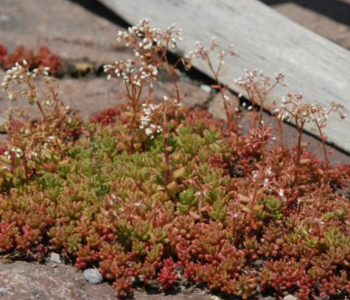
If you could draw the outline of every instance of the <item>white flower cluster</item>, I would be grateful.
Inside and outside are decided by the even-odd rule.
[[[7,159],[12,160],[10,159],[14,156],[13,155],[17,157],[18,158],[19,158],[23,156],[23,152],[22,149],[21,149],[17,147],[18,148],[11,148],[11,150],[9,151],[5,151],[4,154],[5,155]]]
[[[151,64],[147,64],[143,61],[139,63],[136,60],[129,59],[125,61],[124,60],[116,61],[114,65],[109,64],[104,66],[104,72],[109,73],[107,77],[108,81],[113,76],[119,77],[123,79],[126,84],[130,85],[141,86],[141,83],[147,81],[148,79],[152,80],[156,80],[158,73],[157,67]]]
[[[8,92],[8,99],[15,101],[19,94],[28,100],[33,100],[36,96],[36,90],[30,87],[30,80],[40,76],[47,78],[49,75],[48,70],[49,72],[49,67],[42,68],[38,68],[31,71],[27,68],[27,63],[24,59],[21,64],[16,62],[15,66],[8,70],[7,71],[2,83],[1,84],[3,91],[6,91],[11,83],[21,84],[23,83],[27,85],[28,89],[18,92]]]
[[[175,23],[168,27],[166,31],[162,31],[161,29],[157,28],[151,28],[149,20],[143,19],[135,26],[129,27],[128,32],[124,31],[119,31],[118,33],[117,42],[120,43],[125,42],[127,46],[133,47],[135,52],[140,52],[143,50],[149,50],[154,47],[159,48],[167,48],[170,44],[172,49],[176,49],[177,45],[177,41],[181,41],[182,29],[175,29]]]
[[[334,112],[338,113],[339,117],[343,120],[346,116],[341,110],[343,106],[334,102],[331,103],[331,108],[327,110],[326,108],[320,105],[311,103],[302,103],[303,98],[302,94],[288,94],[288,98],[283,97],[281,101],[281,105],[274,110],[278,117],[281,121],[288,120],[290,117],[299,119],[302,123],[307,123],[312,122],[317,123],[320,127],[324,127],[326,125],[329,115]]]
[[[147,136],[150,136],[151,139],[153,139],[155,133],[159,134],[163,131],[162,127],[159,125],[153,124],[151,123],[152,115],[157,109],[159,105],[150,104],[148,105],[144,103],[142,104],[143,108],[143,115],[140,119],[141,122],[140,129],[144,129]]]
[[[134,59],[116,61],[115,64],[104,65],[104,71],[108,73],[107,80],[114,76],[122,78],[127,85],[140,87],[143,83],[148,82],[151,84],[154,79],[155,81],[158,74],[158,67],[160,67],[162,63],[162,58],[161,58],[169,47],[175,49],[177,46],[177,41],[182,40],[181,33],[181,29],[175,30],[175,23],[164,31],[157,28],[151,28],[149,22],[147,19],[140,21],[138,25],[130,27],[128,31],[118,31],[117,43],[124,43],[128,47],[132,47],[134,51],[135,57]]]
[[[275,82],[273,83],[271,82],[271,78],[264,75],[263,71],[258,71],[258,69],[254,69],[253,71],[249,71],[245,68],[245,73],[243,77],[240,77],[234,80],[235,83],[241,86],[246,90],[249,89],[253,89],[259,87],[261,91],[267,92],[278,84],[285,86],[284,78],[285,78],[284,74],[282,73],[275,74]],[[266,90],[262,89],[262,87],[266,87],[267,89]]]
[[[206,48],[201,42],[197,41],[195,44],[195,49],[187,54],[186,59],[191,60],[198,58],[200,58],[205,61],[208,61],[210,53],[216,50],[219,46],[219,41],[214,37],[212,37],[212,42],[209,48]],[[218,61],[220,65],[224,64],[224,59],[227,53],[223,50],[219,50],[217,55]],[[234,51],[234,46],[235,45],[231,44],[228,49],[228,53],[232,56],[237,54],[235,50]]]
[[[29,155],[28,153],[28,159],[32,159],[34,157],[38,157],[38,153],[33,151],[30,151]]]
[[[227,54],[224,50],[219,50],[219,41],[213,36],[211,45],[207,48],[199,41],[196,42],[194,50],[189,52],[186,56],[186,68],[190,68],[193,64],[193,60],[198,58],[202,60],[206,63],[216,82],[215,89],[220,91],[222,98],[227,119],[228,122],[231,122],[233,118],[233,114],[236,109],[231,106],[230,98],[225,94],[226,87],[222,85],[219,78],[221,75],[221,69],[225,62],[225,58]],[[228,53],[232,56],[236,54],[234,50],[234,46],[235,45],[231,44],[228,49]],[[217,64],[213,65],[212,56],[215,51],[217,54]]]
[[[199,41],[198,40],[195,44],[195,48],[194,50],[189,52],[186,57],[188,59],[193,59],[198,58],[207,59],[207,57],[209,54],[209,52],[207,48]]]
[[[20,158],[24,156],[25,155],[21,149],[17,147],[15,148],[11,148],[11,150],[7,151],[6,150],[3,154],[8,160],[12,160],[13,157]],[[31,151],[27,154],[26,155],[28,159],[31,159],[32,157],[36,157],[39,155],[36,153],[37,152]]]

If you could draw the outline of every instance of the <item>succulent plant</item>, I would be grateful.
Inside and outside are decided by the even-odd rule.
[[[349,295],[350,263],[350,202],[339,190],[348,188],[350,177],[350,166],[331,166],[326,156],[321,160],[299,144],[291,149],[274,143],[271,126],[263,124],[261,112],[252,108],[252,129],[246,133],[239,132],[238,117],[227,102],[227,120],[216,120],[206,110],[182,107],[175,80],[174,94],[160,103],[155,103],[151,96],[144,100],[139,93],[142,86],[150,86],[157,74],[157,68],[170,68],[169,72],[174,76],[173,66],[168,66],[165,55],[169,44],[176,46],[173,36],[179,37],[179,32],[170,27],[165,33],[150,30],[146,21],[132,28],[128,34],[120,33],[120,41],[140,38],[145,33],[148,38],[142,45],[135,44],[136,63],[128,62],[139,67],[135,78],[128,76],[135,71],[128,70],[128,63],[122,62],[106,67],[107,71],[123,77],[129,96],[127,103],[102,111],[94,116],[86,123],[60,102],[47,69],[30,70],[28,60],[17,64],[7,72],[3,85],[11,98],[22,98],[37,106],[43,116],[39,120],[28,122],[17,121],[15,111],[10,111],[7,125],[9,139],[0,149],[0,255],[12,256],[42,260],[51,251],[55,251],[79,269],[97,266],[104,278],[112,283],[119,297],[130,295],[139,284],[152,285],[164,290],[171,290],[178,285],[195,285],[246,299],[262,293],[273,293],[279,297],[287,293],[297,294],[300,299],[331,296],[338,294]],[[249,74],[239,82],[250,90],[260,88],[254,74]],[[43,77],[46,83],[43,91],[36,88],[36,77]],[[203,47],[191,56],[206,58]],[[145,62],[152,65],[144,75],[141,68]],[[223,95],[223,101],[227,101],[224,86],[216,85]],[[263,102],[254,93],[254,106]],[[150,41],[150,37],[161,39],[160,43]],[[331,111],[338,111],[341,107],[333,105]],[[282,84],[282,77],[277,77],[276,84]],[[153,50],[153,42],[159,45]]]

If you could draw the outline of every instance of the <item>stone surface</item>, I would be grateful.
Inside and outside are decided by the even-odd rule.
[[[94,61],[101,62],[109,62],[117,59],[126,58],[129,54],[125,48],[116,44],[116,39],[117,31],[122,28],[86,10],[82,7],[67,0],[52,1],[40,0],[31,0],[30,6],[26,1],[20,0],[1,0],[1,6],[0,31],[0,41],[11,50],[16,46],[21,44],[31,47],[36,48],[42,45],[48,46],[53,52],[58,53],[61,57],[70,59],[86,57]]]
[[[335,42],[345,48],[350,49],[350,27],[346,25],[333,20],[325,16],[291,2],[286,3],[273,6],[278,12],[300,24],[305,27],[326,38]]]
[[[201,89],[197,86],[187,82],[183,82],[179,81],[178,85],[181,95],[185,96],[182,102],[187,105],[192,107],[199,106],[203,106],[209,101],[211,96],[208,92]],[[175,94],[173,84],[172,82],[163,82],[159,81],[154,84],[155,90],[155,96],[156,100],[163,100],[164,95],[168,96],[172,95],[174,98]]]
[[[275,9],[280,13],[303,26],[328,39],[331,40],[345,48],[350,49],[350,21],[349,17],[350,9],[350,0],[340,0],[336,1],[322,0],[310,0],[306,1],[302,0],[293,0],[289,1],[283,0],[259,0]]]
[[[73,300],[83,299],[90,300],[100,300],[102,293],[105,300],[115,300],[115,293],[111,287],[107,284],[102,284],[98,286],[92,285],[86,282],[84,278],[83,273],[78,271],[73,267],[62,265],[55,265],[51,263],[44,265],[36,263],[29,263],[18,261],[11,264],[4,264],[0,263],[0,299],[5,300],[14,300],[18,299],[29,300],[64,300],[68,299]]]
[[[90,268],[83,271],[84,278],[90,283],[93,284],[98,284],[102,282],[103,281],[103,277],[102,276],[97,269],[94,269]]]
[[[0,300],[7,300],[79,300],[116,300],[115,292],[108,283],[104,283],[97,285],[89,284],[84,278],[83,273],[71,266],[63,265],[56,265],[52,263],[43,264],[22,262],[23,261],[17,261],[8,265],[0,262]],[[137,291],[135,294],[135,300],[210,300],[210,295],[202,295],[198,293],[169,295],[159,294],[148,294],[144,292]]]
[[[216,93],[213,98],[208,105],[208,109],[211,114],[216,118],[224,119],[225,120],[227,119],[223,101],[222,97],[220,93]],[[233,94],[228,91],[226,94],[229,97],[232,109],[235,110],[239,105],[239,100],[237,96]]]

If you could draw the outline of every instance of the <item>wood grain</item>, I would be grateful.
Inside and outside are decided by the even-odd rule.
[[[243,75],[245,67],[250,70],[256,68],[271,76],[282,71],[286,76],[287,88],[277,89],[267,102],[267,109],[274,100],[279,101],[281,97],[289,92],[303,93],[305,101],[319,104],[328,107],[332,101],[342,103],[346,109],[345,113],[349,116],[350,84],[350,52],[284,17],[257,0],[159,0],[99,0],[132,25],[144,18],[148,18],[153,26],[165,29],[174,22],[183,30],[184,41],[179,44],[178,54],[186,53],[193,49],[195,41],[199,41],[209,45],[213,36],[220,40],[222,47],[226,48],[233,42],[236,46],[239,56],[227,58],[222,81],[236,92],[242,92],[238,86],[234,83],[234,79]],[[350,152],[350,124],[349,119],[341,120],[333,115],[324,131],[329,141],[345,151]],[[195,66],[203,72],[210,75],[208,68],[201,61],[196,61]],[[317,136],[316,128],[311,124],[306,129]]]

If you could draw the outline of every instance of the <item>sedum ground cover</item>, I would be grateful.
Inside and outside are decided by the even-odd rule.
[[[275,109],[277,128],[264,123],[261,106],[275,86],[284,85],[282,73],[273,80],[255,71],[249,72],[237,80],[249,96],[251,116],[249,133],[242,133],[241,115],[246,107],[235,108],[226,94],[227,87],[220,84],[220,73],[226,53],[219,49],[215,38],[207,49],[200,42],[187,57],[171,65],[167,59],[167,48],[175,47],[182,33],[173,26],[164,31],[151,28],[147,19],[127,31],[118,33],[118,40],[134,48],[135,58],[105,66],[108,78],[119,77],[125,82],[125,104],[100,112],[85,123],[60,99],[59,90],[46,67],[31,68],[25,60],[9,69],[2,85],[12,100],[23,98],[37,106],[42,115],[41,119],[25,122],[18,118],[22,111],[10,109],[5,127],[10,138],[0,148],[0,255],[7,258],[32,259],[44,262],[50,251],[58,252],[70,263],[81,269],[97,267],[104,278],[112,283],[119,297],[130,295],[138,287],[155,287],[168,292],[175,291],[177,286],[194,286],[247,299],[262,295],[282,296],[287,292],[302,299],[349,296],[350,290],[350,204],[345,192],[349,190],[350,165],[331,166],[325,144],[326,138],[322,132],[331,113],[344,117],[340,105],[333,103],[329,109],[306,103],[299,94],[288,94]],[[181,105],[183,96],[177,87],[177,66],[191,67],[193,59],[202,59],[207,62],[218,84],[211,87],[221,93],[226,115],[226,120],[216,120],[205,110],[188,108]],[[157,102],[152,98],[153,82],[161,68],[167,69],[174,81],[174,93]],[[325,157],[319,158],[309,152],[302,138],[304,125],[312,121],[320,132]],[[283,125],[284,120],[293,120],[297,127],[298,138],[295,147],[289,148],[283,144]],[[212,58],[216,50],[218,61],[216,65]],[[228,53],[235,54],[231,46]]]

